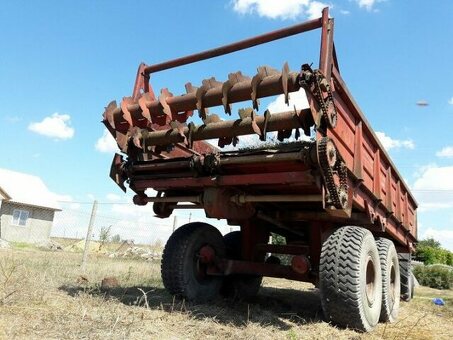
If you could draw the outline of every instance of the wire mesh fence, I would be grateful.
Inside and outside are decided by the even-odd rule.
[[[202,210],[177,210],[169,218],[161,219],[155,216],[151,206],[137,206],[132,203],[116,202],[97,202],[97,208],[93,210],[93,202],[60,202],[61,210],[55,212],[49,235],[48,247],[61,249],[66,251],[83,253],[88,239],[89,241],[88,254],[104,255],[110,257],[134,257],[146,259],[159,259],[166,241],[174,230],[186,223],[198,221],[208,223],[217,227],[222,234],[239,229],[229,226],[223,221],[207,218]],[[39,243],[44,244],[43,240],[37,240],[31,233],[30,243]],[[92,219],[92,224],[90,229],[90,219]]]
[[[214,219],[206,218],[203,210],[177,210],[168,218],[162,219],[155,216],[151,205],[137,206],[120,198],[116,198],[105,202],[97,202],[94,210],[94,201],[80,202],[59,202],[60,210],[54,210],[11,203],[4,203],[2,207],[0,239],[5,240],[17,246],[33,245],[42,248],[53,250],[60,250],[84,254],[83,258],[87,257],[84,253],[86,247],[86,254],[93,254],[111,257],[134,257],[146,259],[153,259],[160,258],[164,245],[174,230],[184,224],[197,221],[211,224],[217,227],[222,234],[239,229],[227,225],[225,221]]]
[[[131,203],[108,203],[98,202],[97,206],[97,210],[94,215],[92,234],[92,239],[105,240],[105,238],[117,240],[132,240],[136,243],[145,244],[150,244],[159,240],[162,242],[166,241],[174,229],[186,223],[197,221],[205,222],[215,225],[223,233],[230,231],[231,227],[227,226],[225,222],[214,219],[206,218],[203,211],[198,210],[184,211],[177,211],[167,219],[162,219],[155,217],[151,206],[137,206]],[[93,202],[81,204],[79,203],[62,203],[62,210],[55,213],[51,234],[52,237],[75,239],[85,238],[92,211]]]

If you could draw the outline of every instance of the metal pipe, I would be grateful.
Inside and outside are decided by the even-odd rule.
[[[261,98],[278,95],[283,93],[282,80],[280,74],[264,78],[258,85],[257,90],[257,98]],[[166,99],[168,104],[173,112],[182,112],[196,109],[197,99],[195,93],[190,93],[184,95],[169,97]],[[236,84],[228,91],[228,100],[229,104],[250,100],[252,91],[251,80],[246,80]],[[212,107],[222,105],[222,96],[223,98],[222,86],[215,87],[207,91],[202,98],[203,108]],[[288,92],[295,92],[299,90],[300,86],[298,80],[299,72],[290,72],[288,76]],[[158,101],[147,103],[150,112],[157,111],[161,106]]]
[[[291,152],[287,153],[277,153],[267,154],[253,155],[233,156],[220,159],[220,165],[232,165],[249,164],[258,163],[262,164],[265,163],[269,163],[289,161],[299,161],[303,160],[303,154],[300,152]]]
[[[295,161],[303,161],[303,154],[300,150],[299,152],[277,153],[253,155],[236,155],[223,158],[221,157],[219,161],[220,166],[228,166],[250,164],[258,164]],[[189,159],[182,161],[169,159],[164,161],[158,160],[148,161],[145,163],[137,164],[133,164],[131,168],[133,175],[137,174],[153,172],[172,171],[177,170],[182,171],[186,171],[191,168],[191,160]]]
[[[315,180],[309,171],[301,171],[302,169],[298,171],[267,173],[258,173],[234,175],[225,175],[198,177],[193,177],[193,173],[185,178],[176,178],[160,179],[149,179],[149,174],[140,179],[133,177],[130,182],[130,188],[135,191],[143,191],[149,188],[162,191],[170,189],[193,188],[198,189],[202,187],[237,186],[252,184],[257,185],[263,184],[270,185],[302,185],[311,187],[315,185]]]
[[[229,138],[244,135],[255,134],[252,124],[252,119],[248,117],[243,119],[223,121],[206,125],[196,126],[191,129],[190,133],[190,137],[192,141],[212,139],[223,137]],[[311,115],[310,109],[305,109],[297,112],[293,111],[271,114],[267,121],[267,132],[283,130],[289,130],[301,127],[301,119],[306,115]],[[160,130],[149,132],[142,129],[142,144],[147,146],[156,145],[165,145],[182,142],[185,140],[177,129]],[[256,116],[255,121],[261,131],[264,131],[265,121],[265,116]],[[182,133],[189,139],[189,127],[182,128]]]
[[[219,259],[213,265],[209,265],[206,271],[208,275],[225,275],[225,276],[237,274],[260,275],[270,277],[286,278],[287,279],[310,282],[311,278],[308,272],[303,274],[301,273],[295,272],[291,266],[287,266],[276,264],[261,263],[235,260]]]
[[[176,67],[181,66],[200,61],[231,53],[276,40],[319,28],[322,26],[322,22],[321,18],[318,18],[296,25],[274,31],[237,42],[201,52],[160,63],[148,66],[144,68],[144,74],[149,75],[149,74]]]
[[[181,168],[185,169],[185,170],[190,168],[190,160],[177,161],[173,160],[167,160],[161,162],[157,160],[157,161],[148,162],[143,164],[134,164],[131,168],[133,173],[139,173],[153,171],[158,171],[181,170]]]
[[[238,194],[240,195],[235,195],[231,197],[231,201],[237,204],[243,204],[249,202],[318,202],[322,201],[322,195],[256,195]]]
[[[165,99],[173,113],[183,112],[197,109],[197,100],[195,92],[182,95],[169,97]],[[258,85],[257,90],[257,98],[260,98],[277,95],[283,93],[281,74],[277,75],[265,77]],[[247,80],[236,84],[228,91],[228,101],[230,104],[250,100],[252,91],[251,80]],[[222,105],[223,92],[222,91],[222,86],[215,87],[207,91],[202,97],[203,108],[207,108]],[[152,115],[164,115],[163,107],[158,99],[153,101],[146,102],[146,106]],[[298,72],[291,72],[288,76],[288,92],[295,92],[299,90],[300,86],[298,82]],[[127,109],[135,119],[140,119],[142,111],[138,103],[127,105]],[[122,117],[123,113],[120,106],[111,112],[114,116],[119,115]]]
[[[202,199],[200,195],[194,196],[175,196],[153,197],[142,197],[137,195],[135,196],[134,197],[134,204],[136,200],[137,201],[144,202],[165,203],[190,202],[201,203]]]
[[[175,205],[168,205],[169,209],[203,209],[205,208],[201,205],[191,204],[177,204]]]

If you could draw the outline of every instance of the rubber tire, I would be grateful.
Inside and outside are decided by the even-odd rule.
[[[221,294],[226,297],[236,300],[250,300],[258,294],[262,281],[262,276],[248,275],[231,275],[225,277],[221,291]],[[238,260],[242,260],[242,236],[241,231],[234,231],[224,235],[224,240],[226,251],[226,257],[229,259]]]
[[[414,297],[415,291],[415,282],[416,280],[414,275],[412,271],[411,272],[411,299],[415,298]]]
[[[400,292],[401,300],[408,302],[413,298],[414,292],[414,283],[413,276],[411,268],[411,259],[401,259],[401,256],[399,261],[400,273],[400,279],[401,285]]]
[[[380,322],[388,322],[392,323],[396,321],[399,311],[400,289],[400,274],[398,256],[394,244],[391,240],[384,238],[376,238],[376,244],[379,252],[382,278],[382,304],[380,318]],[[393,284],[392,281],[392,269],[393,271]]]
[[[179,228],[171,235],[164,248],[161,266],[161,273],[164,287],[172,294],[190,301],[201,303],[211,300],[217,296],[222,285],[223,278],[214,276],[203,276],[198,269],[199,265],[197,255],[200,248],[206,245],[210,245],[214,250],[216,255],[223,258],[225,255],[225,249],[222,234],[214,227],[206,223],[194,222],[183,225]]]
[[[321,251],[319,279],[322,310],[327,321],[343,327],[347,327],[363,332],[372,330],[379,321],[382,299],[382,286],[380,260],[374,237],[369,231],[361,227],[345,226],[334,231],[324,242]],[[367,285],[368,268],[372,274],[369,282],[374,288],[371,292],[371,303],[369,303],[366,291]]]

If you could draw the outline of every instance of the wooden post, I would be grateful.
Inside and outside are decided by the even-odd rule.
[[[82,267],[82,271],[85,272],[88,253],[89,251],[89,245],[91,238],[92,231],[95,218],[97,209],[97,200],[94,200],[91,214],[87,232],[84,250],[82,262],[81,267]]]

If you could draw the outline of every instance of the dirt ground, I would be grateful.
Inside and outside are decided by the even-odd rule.
[[[453,291],[442,291],[421,287],[417,290],[415,299],[409,303],[402,303],[399,320],[396,324],[380,324],[372,333],[362,334],[346,329],[339,329],[323,321],[318,291],[310,284],[267,278],[257,297],[249,303],[220,299],[208,305],[196,305],[173,299],[163,288],[160,276],[160,263],[156,262],[108,258],[100,256],[90,258],[86,273],[82,274],[80,268],[81,254],[10,249],[0,251],[0,338],[11,339],[35,338],[58,339],[67,338],[116,339],[295,339],[453,339]],[[106,291],[101,289],[100,282],[106,276],[115,276],[119,282],[119,287]],[[430,300],[435,297],[443,297],[446,303],[445,307],[435,306]]]

